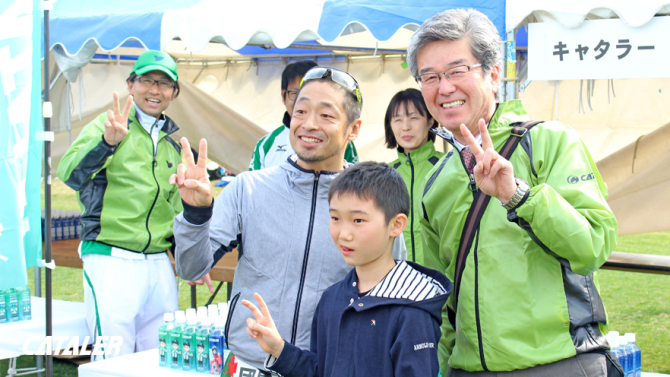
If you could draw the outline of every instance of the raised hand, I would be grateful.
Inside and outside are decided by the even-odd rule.
[[[260,306],[260,310],[248,300],[243,300],[240,302],[251,311],[256,319],[247,318],[247,332],[251,337],[255,339],[262,349],[276,358],[278,358],[282,351],[284,346],[284,341],[279,334],[266,304],[262,298],[258,293],[254,293],[254,296]]]
[[[117,92],[113,92],[113,110],[107,110],[108,119],[104,122],[105,126],[104,138],[106,143],[110,145],[118,145],[126,136],[128,132],[127,122],[131,107],[133,103],[133,95],[129,96],[124,107],[123,113],[120,112],[119,96]]]
[[[173,174],[169,180],[171,185],[177,185],[182,200],[191,206],[204,207],[212,205],[212,197],[211,188],[206,168],[207,158],[207,143],[205,139],[201,139],[199,145],[199,154],[197,164],[196,163],[188,140],[183,136],[180,141],[182,146],[182,150],[186,163],[179,164],[177,168],[177,174]]]
[[[460,129],[462,134],[474,155],[477,162],[473,170],[476,184],[482,192],[498,199],[503,203],[507,203],[513,196],[517,188],[514,178],[514,172],[512,164],[507,160],[498,154],[494,148],[484,120],[480,118],[478,125],[482,138],[482,146],[480,147],[475,138],[465,125],[461,124]]]

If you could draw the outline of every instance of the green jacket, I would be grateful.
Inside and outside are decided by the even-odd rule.
[[[421,203],[427,174],[444,154],[435,150],[434,143],[430,140],[422,146],[408,155],[402,152],[402,148],[398,149],[398,159],[390,163],[401,175],[408,189],[411,198],[410,205],[409,221],[403,232],[404,239],[406,244],[408,260],[424,265],[423,246],[420,231],[420,224],[419,220],[423,213]]]
[[[289,156],[296,154],[290,143],[290,122],[291,118],[287,112],[285,112],[282,125],[260,138],[254,149],[249,167],[250,171],[263,169],[281,164],[285,162]],[[352,141],[347,144],[344,159],[351,164],[358,163],[358,157],[356,149]]]
[[[169,183],[169,177],[177,172],[177,166],[181,161],[181,146],[168,136],[179,128],[167,117],[159,135],[155,156],[152,138],[137,120],[135,106],[132,106],[128,121],[128,135],[116,146],[110,146],[104,140],[104,123],[108,114],[102,114],[84,127],[76,141],[71,145],[59,164],[58,176],[63,182],[76,191],[82,214],[83,230],[80,237],[83,242],[82,253],[110,254],[109,245],[136,252],[153,253],[164,252],[173,246],[173,222],[175,215],[183,210],[178,190]]]
[[[484,214],[467,260],[461,283],[456,320],[456,331],[451,327],[446,310],[453,310],[453,294],[443,313],[442,337],[438,348],[442,370],[447,370],[448,366],[469,371],[510,371],[558,361],[580,353],[609,348],[604,337],[606,313],[598,292],[595,272],[607,259],[616,244],[617,222],[606,201],[607,193],[606,187],[585,145],[575,130],[557,122],[545,122],[528,131],[510,158],[516,176],[528,182],[531,188],[529,198],[516,210],[517,222],[507,221],[508,213],[495,198],[491,200]],[[443,272],[453,281],[458,246],[473,196],[468,186],[469,180],[459,153],[443,158],[428,175],[423,202],[425,212],[421,222],[427,266]],[[495,149],[499,151],[510,135],[510,124],[529,120],[520,100],[500,104],[488,125]]]

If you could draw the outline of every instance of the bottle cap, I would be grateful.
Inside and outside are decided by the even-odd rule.
[[[617,331],[612,331],[608,332],[608,336],[610,334],[613,336],[618,336],[616,337],[620,336],[620,333]]]
[[[203,327],[207,327],[211,326],[212,321],[208,318],[206,317],[201,320],[201,324]]]
[[[619,344],[622,346],[624,346],[628,344],[628,342],[625,336],[619,336]]]
[[[619,345],[619,340],[618,336],[615,336],[611,334],[608,334],[607,339],[610,345],[610,348],[613,349],[618,348],[620,344]]]
[[[210,311],[219,309],[216,307],[218,306],[214,304],[210,304],[209,306],[208,304],[208,310]]]
[[[174,320],[174,314],[170,312],[166,313],[164,313],[164,321],[169,322],[173,322]]]
[[[187,309],[186,310],[186,314],[187,318],[192,316],[195,317],[196,315],[196,309],[194,308],[189,308]]]
[[[635,343],[636,341],[636,337],[635,333],[625,333],[625,336],[628,342],[631,343]]]
[[[194,317],[190,318],[188,318],[187,323],[188,326],[193,326],[197,325],[197,319]]]

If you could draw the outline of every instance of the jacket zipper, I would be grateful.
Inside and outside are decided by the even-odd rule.
[[[224,327],[225,345],[228,350],[229,348],[228,341],[228,337],[230,328],[230,324],[232,316],[236,306],[237,301],[239,300],[240,292],[238,292],[230,301],[229,307],[229,311],[226,320],[225,329]]]
[[[315,172],[315,177],[313,186],[312,203],[307,237],[301,274],[299,288],[297,297],[290,344],[295,344],[300,307],[308,262],[311,241],[316,207],[316,202],[318,191],[318,185],[320,174],[319,172]]]
[[[147,215],[145,226],[149,237],[147,243],[145,247],[142,251],[142,254],[146,252],[150,245],[152,240],[152,236],[149,227],[149,222],[151,214],[159,196],[160,192],[160,186],[157,179],[155,175],[155,168],[157,165],[156,157],[157,151],[157,142],[155,147],[154,145],[153,152],[152,174],[157,187],[157,191],[154,199]],[[153,130],[153,126],[156,126],[157,120],[152,126],[151,131]],[[153,147],[153,140],[150,132],[149,135],[152,142]],[[157,141],[160,142],[160,139]]]
[[[410,199],[410,232],[411,236],[412,256],[412,262],[416,262],[415,249],[415,239],[413,221],[414,223],[414,215],[413,206],[414,196],[413,192],[414,184],[414,169],[412,161],[409,152],[407,155],[407,160],[409,163],[411,171]]]
[[[479,301],[478,286],[478,249],[479,233],[479,229],[477,229],[477,234],[476,234],[474,254],[475,272],[474,302],[475,306],[476,324],[478,340],[478,345],[480,357],[480,361],[484,370],[488,371],[485,360],[482,339],[482,335],[480,319]]]

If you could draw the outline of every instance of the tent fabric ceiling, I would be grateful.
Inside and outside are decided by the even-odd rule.
[[[429,17],[443,10],[459,7],[479,9],[494,22],[502,37],[505,31],[505,0],[428,0],[418,3],[413,0],[301,0],[280,1],[268,0],[248,2],[240,2],[229,0],[168,0],[156,5],[148,5],[131,0],[116,0],[113,5],[75,0],[59,0],[54,3],[54,8],[50,15],[50,48],[60,44],[68,55],[76,55],[88,41],[95,41],[104,52],[113,50],[129,40],[138,40],[145,48],[163,50],[172,39],[180,38],[189,50],[196,52],[205,47],[210,41],[224,42],[237,51],[247,44],[273,44],[280,48],[288,47],[293,41],[320,40],[331,42],[340,36],[363,26],[378,41],[386,41],[403,28],[414,29]]]
[[[544,22],[551,21],[560,23],[564,27],[571,28],[578,27],[585,20],[590,19],[613,18],[621,18],[628,26],[638,27],[644,24],[656,15],[663,14],[670,14],[670,0],[648,0],[641,2],[636,2],[628,0],[593,0],[589,1],[577,0],[537,0],[533,1],[521,0],[507,0],[506,7],[506,22],[508,32],[514,31],[516,27],[532,22]]]

